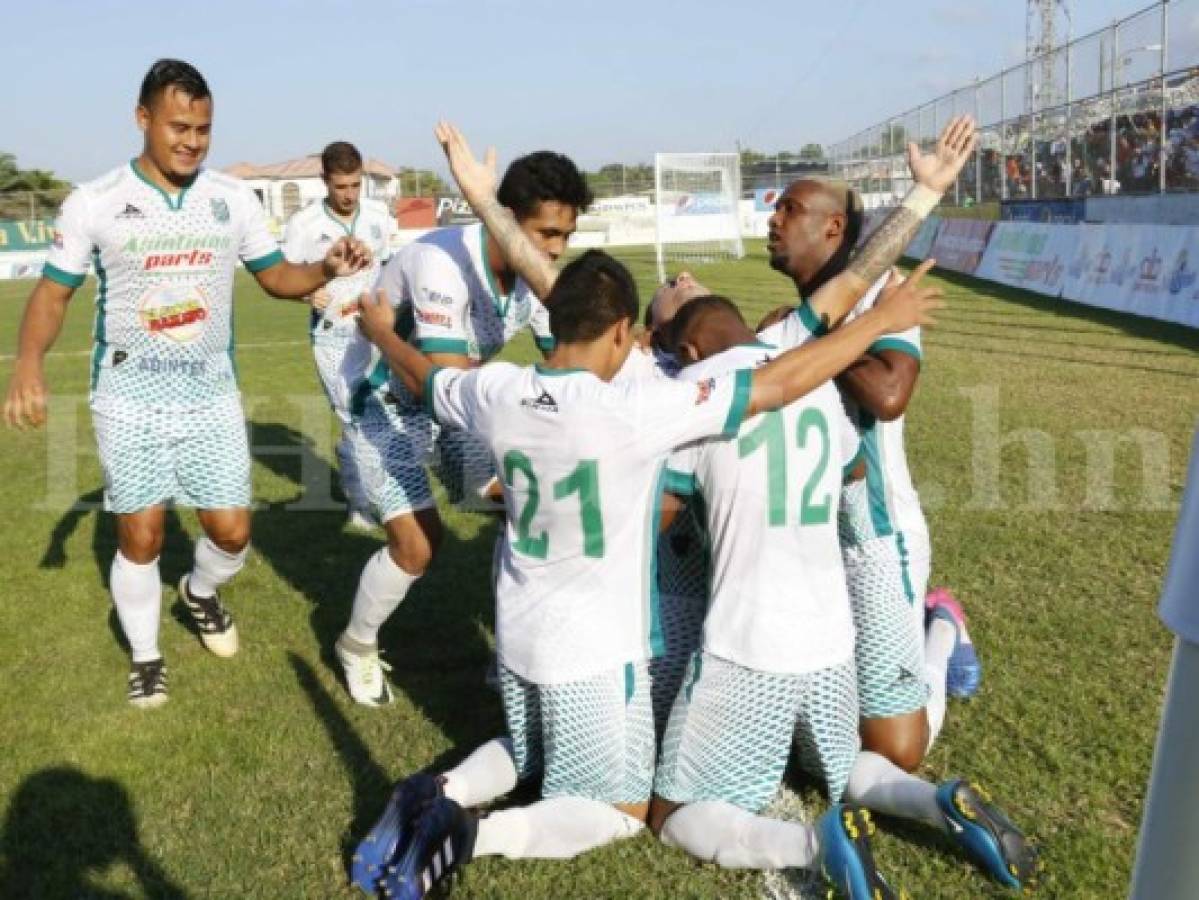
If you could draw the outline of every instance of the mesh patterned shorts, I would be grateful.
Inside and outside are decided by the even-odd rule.
[[[914,712],[927,704],[931,692],[924,676],[924,653],[923,604],[915,596],[899,536],[869,540],[858,546],[843,547],[843,554],[856,634],[856,658],[861,715],[865,718],[885,718]]]
[[[689,660],[699,648],[706,611],[709,556],[703,525],[699,523],[693,503],[689,505],[659,538],[656,549],[657,583],[659,595],[660,653],[649,662],[656,735],[661,740]]]
[[[552,685],[537,685],[522,678],[500,663],[500,687],[509,734],[512,740],[518,775],[522,780],[541,772],[543,776],[542,797],[566,796],[583,797],[613,804],[631,804],[649,801],[653,779],[655,748],[649,681],[644,663],[632,664],[579,681]]]
[[[793,739],[797,739],[802,761],[829,782],[830,795],[840,796],[857,752],[857,712],[853,697],[853,676],[850,663],[817,673],[781,674],[748,669],[707,653],[695,653],[669,720],[654,788],[656,794],[678,804],[717,799],[756,813],[773,799],[783,776]]]
[[[136,512],[169,501],[201,509],[247,507],[251,504],[250,458],[245,419],[239,394],[233,392],[204,405],[184,410],[155,408],[109,396],[94,396],[90,406],[104,480],[106,510],[120,514]]]
[[[401,515],[432,507],[434,500],[426,468],[431,459],[435,427],[430,417],[419,407],[372,397],[355,423],[346,429],[363,496],[381,523]]]

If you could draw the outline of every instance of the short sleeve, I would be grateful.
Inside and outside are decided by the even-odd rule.
[[[548,310],[536,296],[531,295],[532,310],[529,325],[537,346],[543,353],[549,353],[556,347],[556,341],[550,329],[550,319]]]
[[[257,273],[283,262],[284,257],[274,236],[272,235],[264,208],[252,191],[246,188],[241,194],[239,199],[243,207],[243,220],[238,252],[246,267],[252,273]]]
[[[696,475],[699,454],[702,450],[702,443],[695,442],[676,449],[670,454],[665,474],[665,491],[683,497],[690,497],[698,491]]]
[[[426,408],[436,422],[474,433],[486,438],[490,433],[490,415],[491,405],[487,398],[487,385],[491,382],[499,364],[491,366],[466,369],[434,367],[426,377],[423,395]]]
[[[76,189],[65,200],[56,219],[52,244],[42,271],[42,276],[72,289],[79,287],[86,278],[94,246],[89,227],[89,206],[88,199],[81,190]]]
[[[810,305],[805,300],[783,319],[760,332],[757,337],[763,342],[784,351],[802,346],[810,341],[827,333],[826,328]]]
[[[465,354],[469,351],[467,321],[470,311],[470,293],[463,274],[450,257],[440,249],[413,244],[411,257],[405,263],[408,294],[412,303],[414,319],[414,345],[424,353],[442,353]]]
[[[869,348],[869,352],[876,353],[886,350],[893,350],[901,352],[913,357],[918,362],[922,362],[921,330],[919,326],[915,326],[903,332],[884,335],[875,341]]]
[[[287,261],[294,264],[302,264],[307,262],[303,230],[300,220],[302,213],[298,212],[290,217],[285,225],[281,249],[284,256]]]
[[[694,382],[664,379],[634,381],[625,386],[627,401],[634,413],[637,433],[654,453],[664,454],[687,443],[715,436],[731,436],[736,434],[748,410],[752,386],[752,370],[744,369],[716,378],[707,378]]]
[[[383,290],[386,294],[392,306],[397,307],[402,305],[406,297],[406,280],[403,267],[404,259],[403,254],[396,254],[380,267],[373,289],[374,291]]]
[[[386,209],[383,218],[383,231],[382,250],[379,260],[382,263],[386,262],[391,259],[392,255],[391,249],[394,239],[398,232],[397,222],[390,209]]]

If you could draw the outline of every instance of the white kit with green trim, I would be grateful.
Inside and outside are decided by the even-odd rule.
[[[202,169],[188,187],[172,195],[146,180],[134,161],[74,189],[62,207],[43,276],[73,288],[81,285],[93,263],[98,279],[92,365],[92,396],[127,400],[162,408],[197,406],[237,391],[233,356],[233,281],[238,257],[252,271],[260,271],[283,260],[261,205],[252,191],[238,179]]]

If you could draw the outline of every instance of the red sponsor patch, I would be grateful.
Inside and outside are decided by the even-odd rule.
[[[448,327],[452,326],[452,318],[447,314],[434,311],[429,311],[417,308],[415,311],[415,316],[418,321],[427,324]]]
[[[696,384],[697,392],[695,405],[699,405],[706,402],[711,398],[715,385],[715,378],[709,378]]]

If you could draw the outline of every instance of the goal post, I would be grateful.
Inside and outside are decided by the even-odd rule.
[[[656,153],[655,158],[655,249],[659,281],[665,280],[667,263],[690,264],[742,258],[744,254],[739,211],[741,191],[739,155],[735,153]]]

